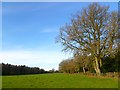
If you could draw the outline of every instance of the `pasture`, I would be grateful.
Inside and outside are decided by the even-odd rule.
[[[2,87],[5,88],[118,88],[118,79],[114,78],[105,78],[95,77],[91,77],[80,74],[66,74],[60,73],[56,73],[54,74],[42,74],[26,75],[22,75],[6,76],[2,76]]]

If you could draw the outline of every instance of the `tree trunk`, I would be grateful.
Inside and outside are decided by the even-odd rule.
[[[83,71],[85,74],[85,68],[83,66]]]
[[[99,66],[98,59],[99,58],[95,57],[94,66],[95,71],[98,76],[102,75],[101,74],[101,72]]]

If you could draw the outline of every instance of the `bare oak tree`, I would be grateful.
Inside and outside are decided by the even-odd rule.
[[[117,38],[118,25],[117,20],[118,22],[117,12],[108,12],[109,6],[102,6],[97,3],[92,3],[94,4],[90,4],[87,8],[84,8],[81,12],[77,12],[73,17],[72,16],[71,23],[67,24],[64,26],[60,28],[60,32],[57,38],[57,42],[60,42],[64,46],[63,51],[73,51],[73,53],[78,53],[87,52],[89,56],[90,55],[94,56],[93,61],[94,68],[97,74],[99,75],[101,74],[100,67],[102,66],[102,62],[101,58],[106,55],[110,55],[113,51],[116,45],[115,43],[116,36]]]

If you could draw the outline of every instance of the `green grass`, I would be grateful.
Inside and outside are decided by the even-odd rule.
[[[2,87],[5,88],[118,88],[118,80],[114,78],[106,78],[90,77],[79,74],[67,74],[57,73],[55,74],[44,74],[28,75],[24,75],[8,76],[2,76]]]

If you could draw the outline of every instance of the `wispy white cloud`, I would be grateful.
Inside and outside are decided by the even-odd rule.
[[[46,28],[39,31],[42,33],[49,33],[58,32],[59,31],[59,27],[60,26],[56,27],[50,28],[52,27],[48,28]]]
[[[21,65],[25,65],[33,67],[38,67],[46,69],[44,70],[49,70],[53,68],[58,69],[58,66],[61,61],[62,60],[68,58],[68,55],[65,56],[63,53],[56,51],[26,51],[20,50],[22,51],[18,50],[20,51],[6,51],[0,52],[0,59],[1,59],[3,63],[7,63]]]

